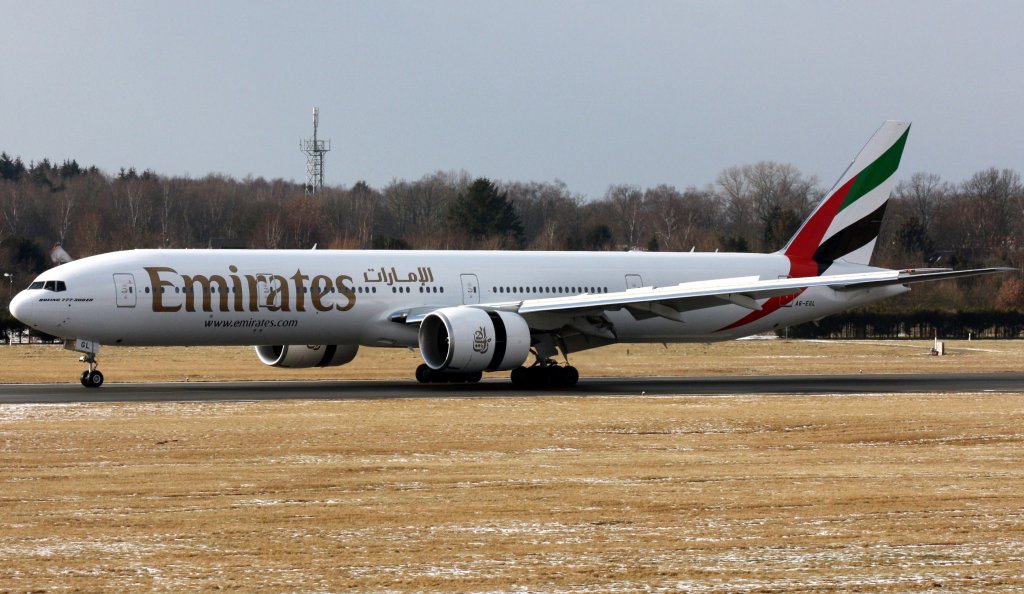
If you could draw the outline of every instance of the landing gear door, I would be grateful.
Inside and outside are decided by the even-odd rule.
[[[129,273],[115,273],[113,276],[116,293],[116,305],[120,308],[132,308],[136,306],[137,300],[136,288],[133,274]]]
[[[479,289],[477,277],[475,274],[462,274],[461,279],[463,291],[463,304],[478,304],[480,301]]]

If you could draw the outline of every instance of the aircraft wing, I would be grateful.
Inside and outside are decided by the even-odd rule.
[[[809,287],[826,286],[839,291],[850,291],[885,286],[1015,271],[1011,268],[984,268],[956,271],[944,269],[906,270],[885,270],[872,272],[795,278],[763,279],[757,276],[736,277],[683,283],[664,287],[645,287],[616,292],[502,302],[483,303],[471,306],[512,312],[528,317],[543,314],[564,314],[572,316],[599,315],[604,312],[626,308],[637,317],[658,316],[682,322],[682,313],[731,303],[753,310],[761,310],[760,300],[796,294]],[[392,321],[417,324],[435,308],[425,307],[397,312],[391,316]]]
[[[963,270],[938,269],[902,270],[895,279],[857,282],[849,284],[829,284],[834,290],[855,290],[897,284],[909,284],[913,283],[966,277],[1009,272],[1016,272],[1017,268],[999,267]]]
[[[798,293],[806,288],[824,286],[843,291],[996,273],[1016,270],[1005,268],[987,268],[959,271],[930,269],[926,271],[904,270],[889,270],[873,272],[811,277],[761,280],[758,276],[729,278],[685,283],[663,287],[648,287],[612,293],[529,300],[513,303],[492,304],[493,308],[514,311],[520,314],[547,312],[585,313],[624,308],[645,311],[671,319],[678,319],[683,312],[730,303],[760,311],[759,300]]]

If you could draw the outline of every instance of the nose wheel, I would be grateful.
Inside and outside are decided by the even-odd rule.
[[[81,382],[84,387],[97,388],[101,386],[104,380],[103,375],[99,370],[87,370],[82,372],[81,377]]]
[[[83,386],[91,388],[99,388],[103,383],[104,379],[103,375],[97,368],[98,364],[95,355],[89,354],[80,357],[80,361],[88,363],[89,369],[82,372],[80,380]]]

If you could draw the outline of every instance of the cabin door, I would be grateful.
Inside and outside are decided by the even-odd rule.
[[[477,276],[474,274],[462,274],[461,279],[463,291],[463,304],[478,304],[480,301],[479,289]]]
[[[136,288],[133,274],[129,273],[115,273],[113,276],[116,293],[116,303],[117,307],[126,307],[131,308],[136,306],[137,300]]]
[[[269,309],[276,311],[282,309],[282,296],[283,290],[280,276],[268,273],[256,275],[257,282],[258,306],[262,309]]]

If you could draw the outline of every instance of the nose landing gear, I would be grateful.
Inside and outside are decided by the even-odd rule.
[[[100,347],[100,343],[84,339],[66,340],[64,347],[65,349],[83,353],[79,360],[88,364],[88,369],[82,372],[80,379],[83,386],[91,388],[98,388],[103,384],[104,378],[102,373],[98,369],[97,355]]]
[[[83,386],[91,388],[98,388],[103,384],[104,378],[102,373],[97,369],[98,363],[94,354],[92,355],[84,355],[78,360],[88,363],[89,368],[81,373],[81,382]]]

